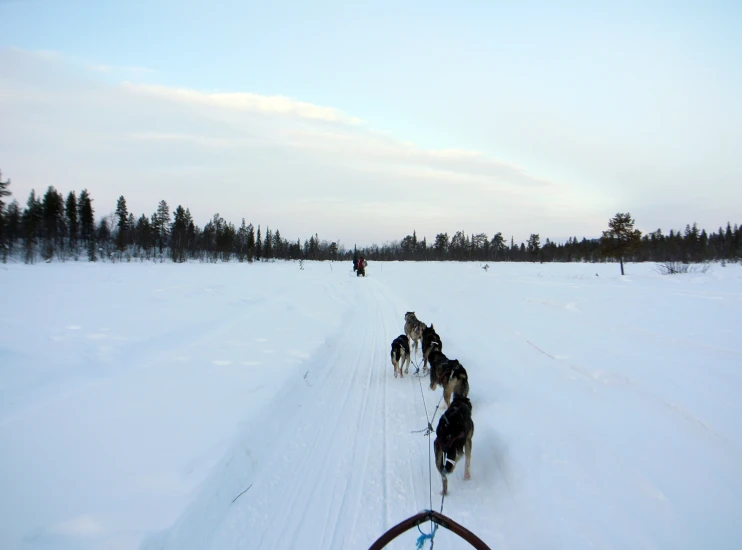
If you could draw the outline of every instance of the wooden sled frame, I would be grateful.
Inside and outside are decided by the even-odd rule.
[[[409,530],[429,520],[430,520],[441,526],[446,528],[465,540],[473,547],[478,550],[491,550],[484,542],[469,530],[447,517],[437,512],[430,510],[426,510],[401,522],[390,529],[375,541],[369,548],[369,550],[380,550],[400,535]]]

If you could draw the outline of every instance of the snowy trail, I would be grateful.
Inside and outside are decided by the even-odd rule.
[[[251,477],[244,482],[251,488],[232,504],[224,506],[235,478],[221,471],[205,483],[205,493],[226,515],[213,518],[215,524],[203,529],[203,502],[200,498],[167,536],[163,548],[230,548],[239,539],[241,548],[297,548],[298,540],[306,548],[365,548],[393,524],[429,506],[428,439],[412,432],[426,427],[425,409],[418,379],[411,375],[395,380],[388,353],[389,342],[402,331],[404,313],[381,283],[369,278],[356,285],[354,305],[346,312],[342,328],[306,363],[307,377],[267,407],[267,417],[253,424],[264,428],[245,434],[237,444],[258,463]],[[431,415],[439,396],[429,391],[422,380]],[[164,541],[155,538],[151,546],[160,548]],[[210,544],[197,533],[209,532]]]

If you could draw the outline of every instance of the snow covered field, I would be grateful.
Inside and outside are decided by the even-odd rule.
[[[475,429],[471,481],[464,481],[462,464],[451,478],[443,512],[470,529],[495,549],[739,549],[742,540],[742,266],[715,266],[706,274],[659,276],[652,265],[629,265],[624,278],[615,264],[495,264],[486,272],[477,263],[369,263],[367,279],[356,279],[348,263],[306,263],[302,271],[297,263],[229,264],[75,264],[9,265],[0,268],[4,300],[0,324],[0,549],[135,549],[200,550],[296,548],[364,549],[393,524],[429,507],[428,439],[415,431],[426,427],[425,404],[431,412],[441,397],[413,376],[394,379],[388,345],[403,329],[403,313],[413,309],[423,322],[434,323],[448,357],[459,359],[469,372]],[[434,548],[469,548],[468,544],[440,528]],[[414,548],[417,530],[395,540],[393,548]],[[433,470],[433,508],[440,506],[440,480]]]

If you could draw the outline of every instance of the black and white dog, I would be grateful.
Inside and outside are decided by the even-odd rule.
[[[399,377],[403,377],[403,369],[406,362],[406,373],[409,373],[410,353],[409,341],[406,335],[401,334],[391,343],[391,360],[394,367],[394,373],[395,379],[399,373]]]
[[[439,351],[442,351],[442,342],[439,335],[436,332],[432,323],[429,327],[424,328],[421,335],[423,356],[424,361],[423,364],[423,374],[427,373],[429,356],[434,344],[436,344]]]
[[[436,466],[442,478],[442,494],[446,495],[448,491],[448,485],[447,474],[453,473],[457,461],[465,455],[465,470],[464,479],[468,480],[471,476],[470,468],[471,462],[472,441],[474,430],[474,424],[472,418],[472,405],[467,397],[455,396],[451,404],[439,421],[436,431],[436,439],[434,443]]]

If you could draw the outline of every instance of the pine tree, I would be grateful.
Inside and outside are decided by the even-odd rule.
[[[137,220],[133,213],[130,212],[127,223],[126,247],[133,246],[137,241],[137,231],[136,226]]]
[[[81,193],[78,204],[79,210],[80,232],[80,237],[87,249],[89,261],[96,261],[96,252],[94,210],[92,204],[92,200],[87,190],[85,188]]]
[[[539,254],[540,250],[540,238],[539,234],[531,234],[528,240],[527,245],[527,252],[531,257],[533,262],[535,262]]]
[[[12,254],[16,241],[19,239],[22,232],[21,219],[21,213],[20,206],[17,200],[13,200],[8,206],[5,213],[5,229],[4,227],[6,247],[4,254],[4,261],[6,261],[7,255]]]
[[[46,261],[51,260],[56,249],[56,247],[63,233],[64,221],[64,201],[63,197],[53,186],[49,186],[45,194],[42,202],[43,234],[45,243],[43,256]]]
[[[96,239],[99,246],[99,250],[101,251],[101,259],[104,260],[111,257],[110,245],[111,243],[111,226],[106,216],[100,220],[97,230]]]
[[[128,223],[128,210],[124,196],[123,195],[118,198],[115,214],[118,220],[117,223],[116,247],[120,255],[125,250],[126,246]]]
[[[282,258],[283,248],[283,244],[281,238],[280,232],[277,228],[273,236],[273,254],[274,258],[278,258],[278,259]]]
[[[2,198],[12,195],[8,188],[10,184],[10,179],[4,182],[2,180],[2,171],[0,171],[0,213],[4,212],[5,208],[5,204]]]
[[[262,256],[262,250],[261,231],[260,226],[259,224],[257,231],[256,241],[255,246],[255,255],[256,261],[260,261],[260,260]]]
[[[152,224],[158,239],[159,252],[162,256],[163,248],[167,246],[170,233],[170,216],[168,204],[165,200],[161,200],[158,205],[153,221],[156,221],[156,225]]]
[[[252,263],[255,255],[255,251],[256,243],[254,226],[250,223],[247,228],[247,256],[248,262]]]
[[[197,239],[198,229],[194,222],[191,214],[189,208],[186,208],[186,221],[187,225],[186,234],[186,249],[189,251],[189,255],[191,258],[195,257],[195,253],[197,245]]]
[[[242,218],[242,222],[240,227],[237,233],[237,242],[238,262],[244,262],[246,257],[247,251],[247,228],[245,218]]]
[[[146,215],[142,214],[138,220],[136,226],[137,242],[137,246],[141,248],[144,252],[146,257],[149,258],[153,240],[152,229],[150,221]]]
[[[41,201],[36,197],[35,190],[31,190],[26,207],[22,216],[22,225],[24,237],[24,254],[26,263],[34,263],[36,256],[36,249],[42,229],[43,219],[43,213]]]
[[[188,219],[186,210],[179,204],[174,213],[174,217],[171,229],[171,252],[173,261],[179,263],[186,261],[185,252],[187,241]]]
[[[504,239],[501,232],[497,232],[492,239],[491,244],[491,248],[493,252],[494,261],[498,261],[499,254],[504,251],[505,247],[504,243]]]
[[[5,264],[10,246],[8,241],[7,228],[8,223],[5,203],[3,200],[4,197],[10,196],[11,193],[8,189],[10,183],[10,179],[4,182],[2,180],[2,173],[0,170],[0,255],[2,255],[3,261]]]
[[[271,231],[269,227],[267,227],[266,232],[263,250],[263,257],[267,260],[273,258],[273,236]]]
[[[602,255],[619,259],[621,271],[621,275],[624,275],[624,259],[634,252],[641,245],[641,231],[634,229],[635,222],[631,217],[630,213],[617,213],[609,222],[609,230],[604,232],[600,241]]]
[[[67,220],[68,235],[69,241],[69,246],[76,258],[77,250],[77,245],[79,229],[79,220],[77,199],[74,191],[70,191],[65,202],[65,213]]]
[[[449,238],[447,233],[440,233],[437,234],[434,242],[434,246],[438,260],[444,260],[447,255],[449,247]]]

